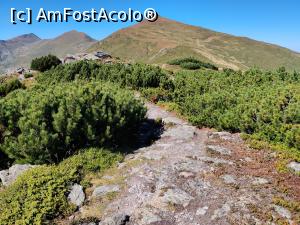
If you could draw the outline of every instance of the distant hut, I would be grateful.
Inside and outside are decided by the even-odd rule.
[[[105,52],[99,51],[97,52],[95,52],[94,55],[98,58],[102,60],[111,59],[112,57],[112,56]]]

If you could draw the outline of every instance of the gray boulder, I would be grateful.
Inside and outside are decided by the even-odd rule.
[[[300,173],[300,163],[296,162],[291,162],[286,166],[289,168],[298,173]]]
[[[26,171],[34,167],[36,167],[35,166],[27,164],[22,165],[18,164],[16,164],[9,168],[10,169],[0,171],[0,179],[3,185],[6,186],[7,186],[14,182],[17,178],[19,176]]]
[[[80,206],[84,203],[85,198],[85,194],[83,190],[83,187],[81,185],[75,184],[71,187],[71,190],[68,196],[68,200],[75,205],[79,207]]]
[[[285,208],[282,207],[277,205],[275,205],[273,206],[275,211],[282,217],[284,218],[291,219],[291,215],[290,211]]]

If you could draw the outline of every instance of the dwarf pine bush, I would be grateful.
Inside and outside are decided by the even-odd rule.
[[[113,166],[123,158],[119,153],[112,153],[111,151],[103,149],[92,148],[82,150],[76,155],[69,158],[57,165],[43,166],[39,166],[28,171],[19,176],[16,181],[0,193],[0,225],[31,225],[52,224],[51,220],[58,216],[67,215],[73,212],[77,207],[68,202],[67,197],[73,183],[80,183],[86,174],[90,172],[99,172]]]
[[[288,73],[282,67],[278,71],[272,72],[265,72],[255,69],[244,72],[225,71],[225,72],[204,71],[194,72],[181,72],[176,75],[174,83],[173,101],[177,103],[180,107],[181,111],[194,125],[212,127],[222,130],[227,130],[235,132],[244,132],[250,134],[254,134],[260,139],[278,143],[283,143],[288,146],[300,149],[300,74],[296,72],[292,73]]]
[[[173,84],[172,83],[166,73],[162,71],[160,67],[141,64],[126,65],[124,64],[100,64],[93,62],[82,61],[59,66],[38,76],[37,79],[39,83],[48,84],[53,84],[63,82],[70,82],[76,80],[86,80],[109,81],[117,84],[123,87],[131,87],[135,89],[146,88],[167,87]]]
[[[144,119],[146,111],[144,107],[140,101],[136,100],[130,92],[123,90],[119,90],[111,84],[107,85],[97,82],[86,83],[84,82],[77,82],[73,83],[65,83],[52,86],[38,85],[29,90],[23,90],[17,91],[0,100],[0,123],[3,131],[0,146],[1,151],[5,153],[17,162],[23,163],[23,162],[36,164],[57,162],[66,157],[71,155],[76,149],[89,146],[114,146],[126,144],[131,144],[134,131],[137,125]]]
[[[23,89],[25,88],[23,84],[17,79],[10,79],[12,80],[8,80],[1,82],[0,83],[0,97],[4,97],[5,96],[9,93],[15,90],[19,89]]]
[[[62,63],[59,58],[55,57],[57,56],[51,55],[50,54],[47,56],[41,56],[43,57],[33,59],[31,63],[31,69],[36,70],[42,72],[46,71],[61,64]]]

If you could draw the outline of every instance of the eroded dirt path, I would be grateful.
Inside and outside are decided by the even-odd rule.
[[[215,225],[238,224],[297,224],[297,209],[283,205],[282,199],[291,202],[300,200],[300,181],[298,176],[277,173],[275,167],[275,154],[271,152],[254,150],[247,147],[240,138],[238,134],[232,134],[224,132],[213,132],[207,129],[198,129],[155,105],[147,104],[148,110],[148,118],[153,119],[162,118],[166,125],[161,138],[148,147],[141,148],[134,153],[127,156],[125,161],[112,173],[104,177],[109,188],[114,189],[115,195],[108,201],[101,200],[101,193],[96,197],[90,197],[90,202],[80,210],[82,215],[94,214],[101,217],[100,225],[198,225],[211,224]],[[97,186],[91,187],[91,193]],[[99,206],[105,202],[105,206]]]

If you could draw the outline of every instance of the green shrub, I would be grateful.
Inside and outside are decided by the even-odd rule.
[[[167,63],[170,65],[180,65],[184,63],[197,63],[201,62],[199,60],[192,57],[187,57],[189,58],[181,58],[172,60],[169,62]]]
[[[0,193],[0,225],[12,225],[51,224],[51,220],[58,216],[71,214],[77,208],[68,202],[67,197],[70,187],[72,184],[80,182],[86,172],[102,171],[114,165],[122,158],[120,154],[112,153],[110,151],[101,149],[88,149],[81,152],[77,155],[71,157],[57,166],[39,166],[26,172],[17,178],[15,182]]]
[[[0,145],[0,149],[13,159],[20,163],[29,163],[36,164],[57,162],[66,157],[70,156],[76,149],[91,146],[116,146],[126,144],[130,145],[133,141],[133,134],[137,126],[144,118],[146,110],[140,101],[136,100],[132,94],[128,91],[118,89],[110,84],[105,85],[98,82],[89,83],[79,82],[72,83],[58,84],[54,86],[49,86],[40,85],[28,90],[15,92],[5,98],[0,100],[0,123],[5,128],[3,140]]]
[[[200,63],[188,62],[183,62],[185,63],[181,63],[180,66],[185,69],[194,70],[199,69],[201,68],[201,64]]]
[[[24,78],[27,78],[25,79],[33,77],[33,74],[31,73],[26,73],[24,76]]]
[[[196,70],[197,69],[204,68],[214,70],[218,70],[218,67],[210,63],[203,62],[199,60],[192,57],[188,57],[188,58],[175,59],[169,62],[168,64],[173,65],[177,65],[183,68],[184,69]]]
[[[9,93],[17,89],[21,89],[25,87],[24,86],[18,79],[11,79],[13,80],[9,80],[2,82],[4,83],[0,83],[0,97],[4,97],[5,96]]]
[[[181,72],[175,75],[174,86],[173,101],[179,105],[182,114],[188,118],[194,125],[212,127],[222,130],[228,130],[234,132],[244,132],[250,134],[254,134],[260,139],[275,143],[282,143],[289,147],[300,149],[300,92],[299,73],[288,73],[282,68],[275,72],[264,72],[257,69],[252,69],[246,72],[234,71],[217,72],[213,71]]]
[[[42,72],[46,71],[61,64],[61,63],[60,59],[55,56],[49,54],[48,56],[45,56],[38,58],[33,59],[31,63],[31,69],[36,70]]]
[[[64,167],[64,168],[68,168],[69,167],[71,169],[76,168],[79,166],[81,170],[83,173],[92,172],[98,172],[110,167],[123,159],[123,156],[119,153],[112,153],[111,151],[100,149],[94,148],[90,148],[88,149],[84,149],[78,152],[77,154],[70,157],[61,162],[60,165]]]
[[[127,86],[136,89],[144,88],[148,87],[152,88],[161,87],[169,88],[172,87],[172,83],[166,73],[165,73],[158,67],[148,65],[138,64],[131,65],[119,64],[100,64],[93,62],[80,61],[80,62],[73,63],[59,66],[38,76],[37,78],[38,82],[46,84],[52,84],[64,82],[68,82],[76,80],[94,80],[109,81],[120,85],[123,87]]]

